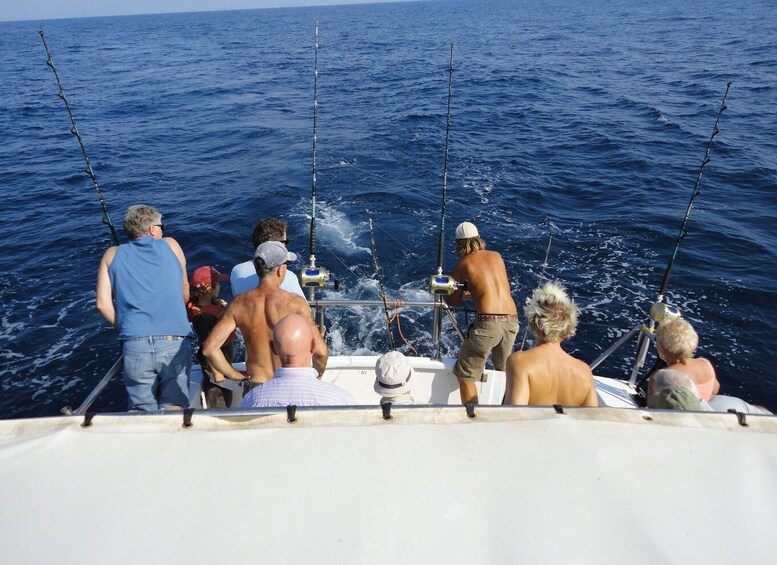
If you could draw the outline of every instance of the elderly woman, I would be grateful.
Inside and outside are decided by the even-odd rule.
[[[706,401],[718,393],[720,386],[713,367],[709,360],[700,357],[694,358],[694,353],[698,345],[698,336],[689,322],[681,318],[676,318],[661,322],[656,333],[656,346],[659,357],[665,361],[669,368],[686,374],[693,380],[702,399]],[[648,395],[652,395],[654,391],[654,385],[652,377],[648,390]]]

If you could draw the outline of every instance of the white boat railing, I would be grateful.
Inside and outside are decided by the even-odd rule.
[[[441,332],[439,328],[441,313],[445,312],[463,343],[465,337],[453,313],[464,309],[450,307],[443,300],[431,301],[406,301],[395,299],[377,300],[325,299],[312,299],[307,302],[315,313],[314,317],[317,321],[319,328],[323,330],[325,312],[328,307],[357,307],[362,306],[398,309],[399,308],[431,308],[435,309],[433,339],[435,346],[436,358],[440,359],[440,350]]]
[[[122,354],[84,401],[75,411],[72,411],[68,408],[63,409],[63,412],[68,415],[82,415],[86,413],[97,398],[102,392],[110,381],[122,370],[124,359]]]

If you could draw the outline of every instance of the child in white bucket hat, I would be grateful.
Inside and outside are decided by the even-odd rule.
[[[397,351],[392,351],[385,354],[378,359],[375,366],[376,378],[374,386],[375,392],[381,395],[381,404],[390,403],[394,405],[408,405],[417,404],[411,395],[411,380],[414,373],[409,360],[401,353]]]

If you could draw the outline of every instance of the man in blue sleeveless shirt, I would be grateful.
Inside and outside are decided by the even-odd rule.
[[[130,410],[153,411],[170,407],[189,407],[188,382],[192,359],[192,333],[185,309],[185,302],[189,296],[185,257],[179,244],[172,237],[163,237],[162,215],[152,207],[144,205],[129,206],[124,219],[124,229],[131,242],[109,248],[103,256],[98,273],[96,307],[105,319],[119,331],[119,338],[122,342],[124,358],[123,380],[128,394]]]

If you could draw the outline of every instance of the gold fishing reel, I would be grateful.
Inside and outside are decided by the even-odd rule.
[[[651,307],[649,311],[650,319],[656,322],[661,322],[669,319],[682,317],[679,309],[669,304],[661,302],[656,302]]]
[[[452,295],[457,290],[460,285],[451,275],[439,274],[435,274],[430,277],[428,283],[428,289],[431,294],[440,296],[445,295]]]
[[[323,288],[329,280],[330,276],[329,271],[322,267],[308,266],[300,274],[302,288]]]

